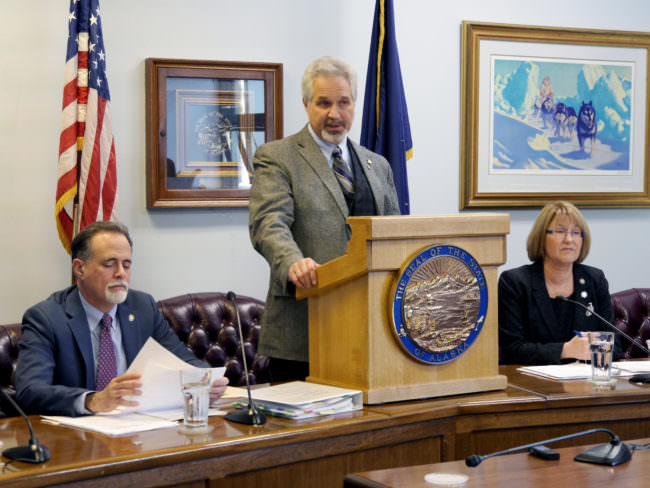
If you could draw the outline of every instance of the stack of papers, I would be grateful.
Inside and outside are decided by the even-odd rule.
[[[313,383],[295,381],[264,388],[255,389],[251,391],[251,395],[257,408],[266,413],[276,416],[292,419],[301,419],[359,410],[363,407],[361,391]],[[240,408],[248,408],[247,398],[236,402],[234,406]]]
[[[546,378],[558,380],[578,380],[591,378],[591,365],[586,363],[568,363],[570,364],[555,365],[533,366],[520,367],[517,371]],[[612,363],[612,376],[618,376],[622,377],[631,376],[638,373],[650,372],[650,361],[621,361]]]

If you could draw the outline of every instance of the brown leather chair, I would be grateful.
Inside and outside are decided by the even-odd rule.
[[[245,377],[242,359],[242,351],[234,306],[224,293],[208,292],[182,295],[158,301],[159,308],[179,337],[194,353],[199,358],[204,360],[214,367],[226,366],[225,374],[232,386],[245,386]],[[265,302],[245,296],[237,296],[237,303],[245,345],[244,345],[251,384],[269,382],[269,357],[256,354],[261,326],[261,319]]]
[[[197,356],[215,367],[224,366],[231,386],[245,386],[245,377],[242,359],[242,352],[234,307],[223,293],[209,292],[182,295],[158,301],[159,308],[179,337]],[[244,338],[250,384],[269,382],[269,358],[256,353],[265,302],[245,296],[238,296],[237,301]],[[0,324],[0,386],[15,399],[14,376],[19,349],[18,344],[22,335],[21,324]],[[0,395],[0,417],[17,415],[15,409]]]
[[[645,346],[647,346],[646,340],[650,339],[650,288],[633,288],[614,293],[611,296],[612,304],[615,318],[614,325],[631,337]],[[623,348],[624,358],[634,358],[649,357],[646,353],[619,334],[615,340],[620,340]]]
[[[21,335],[21,324],[5,324],[0,326],[0,387],[10,396],[15,400],[14,376],[18,354],[18,345]],[[0,395],[0,417],[19,415],[13,406],[5,399],[4,395]]]

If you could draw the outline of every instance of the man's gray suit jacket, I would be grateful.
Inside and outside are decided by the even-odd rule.
[[[349,211],[340,186],[324,155],[305,126],[300,132],[282,139],[260,146],[254,156],[254,176],[250,197],[250,216],[249,227],[251,240],[256,250],[270,263],[270,280],[259,347],[259,352],[272,357],[308,362],[307,300],[296,301],[293,287],[288,278],[290,265],[303,258],[311,256],[319,265],[345,254],[351,231],[346,223]],[[355,151],[370,186],[378,215],[399,215],[398,201],[390,166],[385,158],[351,141],[350,147]]]

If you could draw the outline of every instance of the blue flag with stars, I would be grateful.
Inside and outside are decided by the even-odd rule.
[[[375,10],[366,83],[360,143],[367,148],[385,157],[391,165],[398,196],[401,214],[410,215],[408,182],[405,162],[412,157],[412,141],[395,34],[393,8],[393,0],[377,0]]]

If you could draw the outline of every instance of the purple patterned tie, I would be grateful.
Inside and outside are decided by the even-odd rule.
[[[348,194],[354,193],[354,189],[353,178],[346,163],[342,157],[342,152],[339,146],[335,146],[332,153],[333,161],[333,169],[341,187]]]
[[[112,320],[109,314],[104,314],[100,323],[101,328],[100,335],[99,356],[97,366],[97,379],[96,383],[97,391],[103,390],[113,378],[117,377],[117,362],[114,347],[111,336],[111,326]]]

